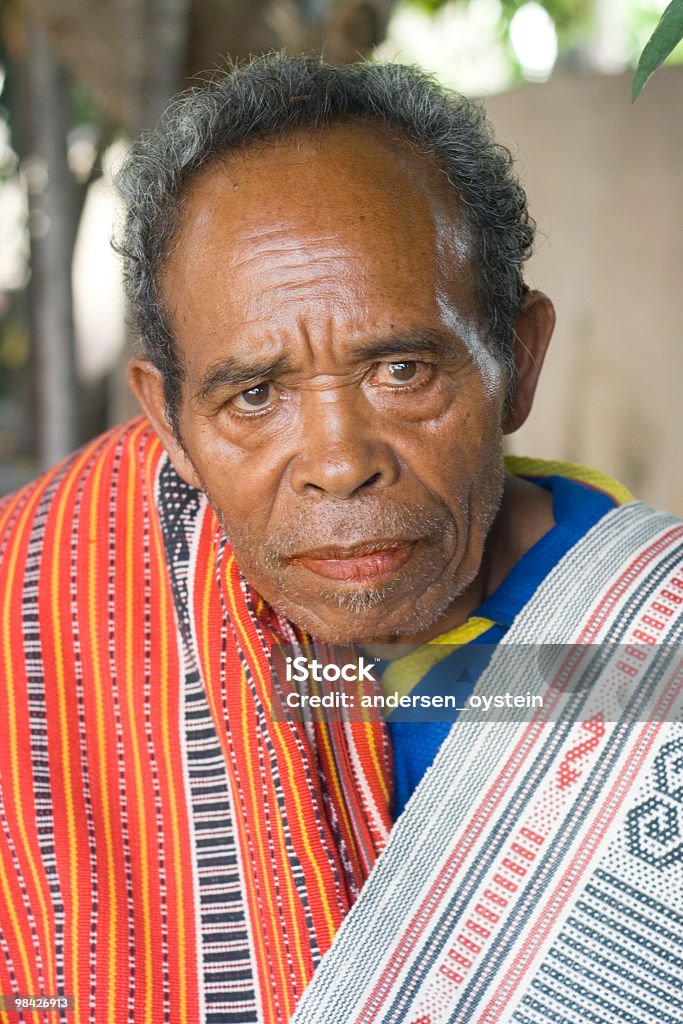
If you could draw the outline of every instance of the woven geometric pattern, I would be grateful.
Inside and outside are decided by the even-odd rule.
[[[683,525],[634,502],[608,513],[557,565],[504,637],[474,693],[524,692],[529,684],[529,644],[545,644],[555,658],[542,709],[533,719],[456,723],[395,826],[386,848],[297,1009],[292,1024],[382,1024],[513,1021],[517,1024],[575,1024],[580,1021],[680,1024],[683,999],[683,873],[679,792],[683,730],[679,719],[683,692]]]

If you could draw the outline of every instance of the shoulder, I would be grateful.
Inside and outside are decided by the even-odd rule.
[[[65,543],[65,537],[77,522],[82,526],[87,518],[100,520],[103,509],[108,506],[111,514],[117,511],[121,503],[121,488],[125,486],[129,491],[142,492],[152,480],[163,453],[163,448],[147,420],[138,417],[101,435],[19,490],[0,501],[0,566],[6,569],[7,563],[21,559],[29,544],[41,547]]]

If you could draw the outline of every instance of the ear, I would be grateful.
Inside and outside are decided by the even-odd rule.
[[[191,462],[182,445],[176,436],[167,417],[162,376],[157,367],[147,359],[131,358],[128,367],[128,379],[131,389],[162,443],[176,471],[183,480],[197,489],[201,489],[201,483]]]
[[[508,434],[518,430],[526,420],[531,409],[538,380],[555,324],[555,311],[551,301],[543,292],[532,290],[524,293],[516,324],[513,354],[516,371],[516,381],[509,407],[503,421],[503,433]]]

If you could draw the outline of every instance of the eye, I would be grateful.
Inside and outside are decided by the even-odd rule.
[[[230,400],[230,404],[239,411],[244,412],[252,412],[261,410],[269,406],[275,401],[276,395],[276,390],[274,384],[268,380],[243,391],[236,395]]]
[[[376,367],[373,376],[372,383],[393,386],[416,384],[427,373],[429,368],[426,364],[413,360],[401,360],[381,363]]]

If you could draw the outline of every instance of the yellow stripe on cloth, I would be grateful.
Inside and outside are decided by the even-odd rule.
[[[536,477],[559,476],[575,480],[607,494],[619,505],[626,504],[634,500],[634,496],[623,484],[603,472],[576,463],[557,460],[547,460],[523,456],[505,455],[505,466],[506,470],[516,476],[527,476]]]
[[[385,671],[381,680],[385,695],[394,694],[400,697],[408,694],[426,675],[435,666],[451,654],[450,647],[457,645],[465,645],[482,635],[495,624],[492,620],[479,617],[471,617],[463,624],[410,651],[407,655],[391,663]]]

